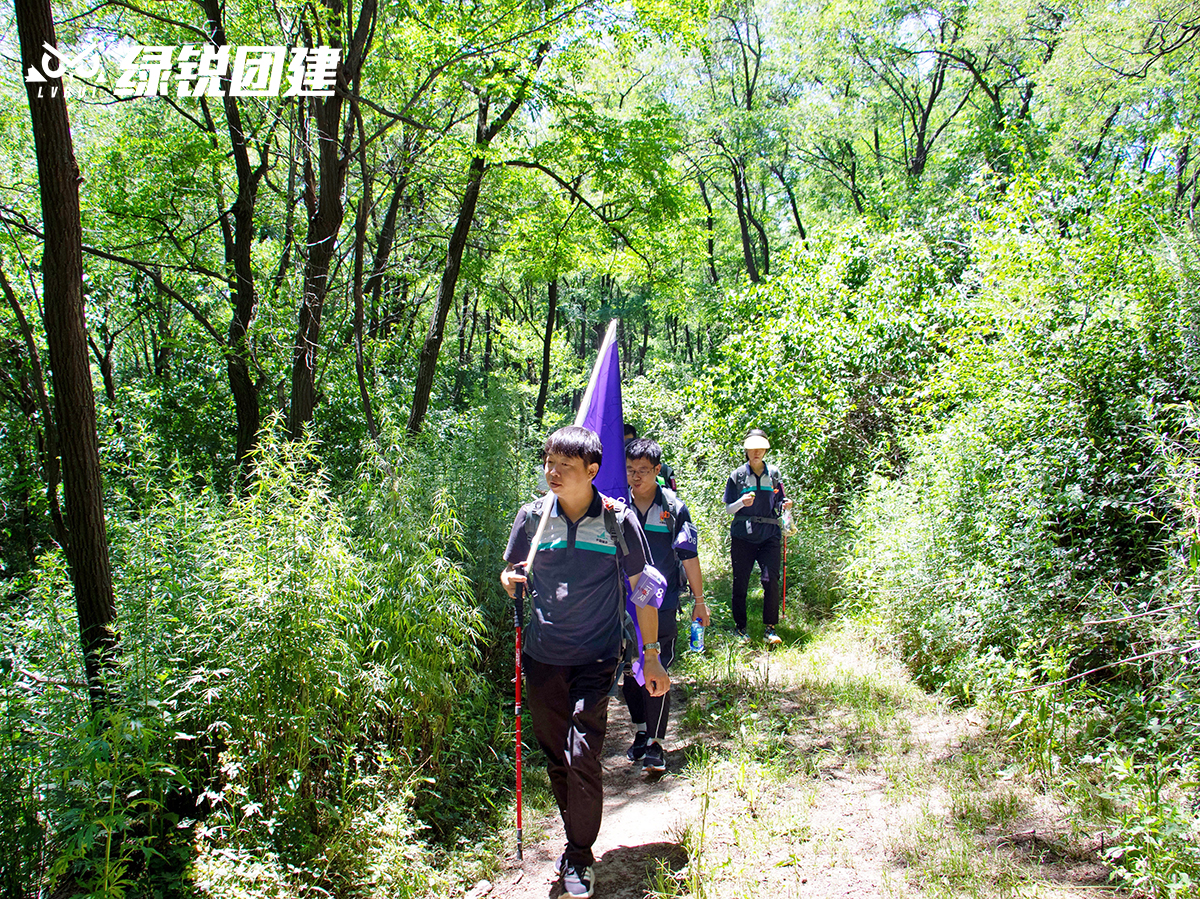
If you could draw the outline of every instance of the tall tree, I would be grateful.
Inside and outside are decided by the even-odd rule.
[[[494,119],[490,119],[491,86],[477,87],[477,108],[474,151],[468,170],[467,181],[447,250],[436,302],[419,358],[419,366],[407,429],[411,433],[419,432],[427,412],[446,322],[453,300],[462,262],[487,166],[486,154],[489,147],[525,101],[533,79],[550,47],[549,42],[543,41],[537,46],[526,72],[519,82],[509,102]]]
[[[236,196],[229,209],[221,211],[220,221],[232,310],[225,348],[226,363],[237,422],[235,456],[245,486],[250,475],[250,459],[257,442],[261,421],[258,380],[255,376],[250,334],[259,307],[251,256],[254,237],[255,209],[260,185],[268,170],[270,159],[270,133],[257,148],[253,148],[250,132],[245,126],[239,101],[226,90],[223,104],[236,178]],[[203,8],[213,46],[220,47],[227,43],[224,18],[225,4],[220,0],[203,0]],[[204,123],[215,148],[218,144],[217,127],[203,97],[200,105],[205,114]],[[252,163],[251,150],[256,149],[257,165]]]
[[[42,267],[44,318],[52,375],[56,423],[61,453],[68,540],[66,550],[77,607],[86,676],[93,706],[100,709],[111,701],[103,672],[116,652],[115,605],[106,528],[94,396],[89,358],[83,291],[82,235],[79,199],[80,172],[75,156],[68,113],[61,77],[40,83],[26,83],[37,161],[44,234]],[[21,48],[22,73],[38,67],[45,46],[57,47],[54,19],[49,0],[16,0],[15,9]]]
[[[357,20],[338,69],[337,86],[332,97],[310,98],[305,119],[310,127],[304,160],[304,198],[308,215],[307,248],[303,289],[293,353],[289,431],[293,438],[299,438],[312,419],[316,400],[316,374],[322,314],[329,289],[330,267],[338,247],[338,238],[345,212],[344,191],[354,138],[362,67],[375,30],[377,0],[362,0]],[[349,23],[340,21],[343,13],[349,18],[351,4],[330,4],[329,40],[340,47],[339,36],[349,29]]]

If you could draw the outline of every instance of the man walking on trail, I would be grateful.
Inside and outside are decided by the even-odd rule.
[[[628,577],[643,642],[644,659],[639,666],[649,695],[662,696],[669,689],[669,678],[659,659],[657,606],[663,600],[666,580],[649,562],[650,551],[638,520],[621,501],[602,496],[592,485],[602,458],[601,438],[587,428],[572,426],[553,432],[544,445],[544,470],[551,493],[522,507],[516,515],[504,557],[508,564],[499,579],[511,597],[519,583],[530,584],[532,613],[522,655],[528,701],[536,739],[546,756],[550,782],[564,825],[567,843],[557,866],[568,896],[591,897],[594,889],[593,845],[599,833],[603,801],[601,753],[607,725],[608,700],[617,673],[621,649]],[[522,572],[545,503],[552,503],[530,572]]]
[[[764,592],[763,615],[766,642],[770,645],[782,642],[775,631],[779,616],[780,591],[781,524],[777,514],[790,508],[792,503],[784,494],[782,479],[777,468],[764,461],[770,444],[765,432],[753,428],[743,442],[746,462],[730,474],[723,496],[727,513],[731,515],[732,607],[736,636],[743,641],[747,641],[747,594],[753,566],[758,563]]]
[[[661,448],[655,441],[636,437],[625,444],[626,468],[632,505],[645,533],[654,567],[668,580],[665,597],[658,611],[658,639],[662,647],[660,661],[667,670],[674,661],[680,592],[689,585],[695,598],[691,615],[707,627],[710,617],[703,596],[701,572],[697,554],[698,535],[686,506],[671,489],[660,485],[657,480],[661,466]],[[670,709],[670,693],[655,696],[627,673],[623,685],[623,693],[635,730],[635,738],[626,755],[634,763],[642,762],[644,771],[651,773],[666,771],[662,741],[665,737]]]

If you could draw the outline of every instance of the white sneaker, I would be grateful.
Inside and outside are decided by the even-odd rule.
[[[594,874],[592,866],[578,866],[570,864],[565,864],[565,870],[563,874],[563,885],[567,896],[584,898],[593,896],[594,886]]]

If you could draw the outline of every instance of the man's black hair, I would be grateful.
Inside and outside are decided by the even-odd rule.
[[[601,463],[603,450],[600,438],[593,430],[579,426],[567,426],[557,430],[548,437],[543,448],[543,459],[551,453],[582,459],[585,465]]]
[[[635,426],[626,422],[623,427],[626,442],[627,441],[638,437],[638,432]]]
[[[662,455],[662,450],[658,443],[648,438],[635,438],[625,443],[625,454],[627,459],[647,459],[654,465],[661,465]]]

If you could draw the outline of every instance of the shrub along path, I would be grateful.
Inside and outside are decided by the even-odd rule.
[[[610,736],[606,743],[605,818],[597,846],[596,895],[606,899],[800,897],[1092,897],[1117,895],[1097,857],[1099,834],[1071,834],[1055,801],[1031,787],[1019,763],[1007,757],[978,712],[951,711],[915,687],[900,666],[876,651],[862,635],[848,628],[814,631],[782,628],[786,643],[767,654],[758,644],[740,648],[715,637],[706,656],[683,658],[675,670],[676,707],[664,776],[648,779],[625,760],[630,723],[621,702],[610,706]],[[535,750],[530,756],[524,863],[505,857],[494,884],[480,884],[471,894],[502,899],[554,899],[563,893],[552,868],[561,851],[561,830]]]

